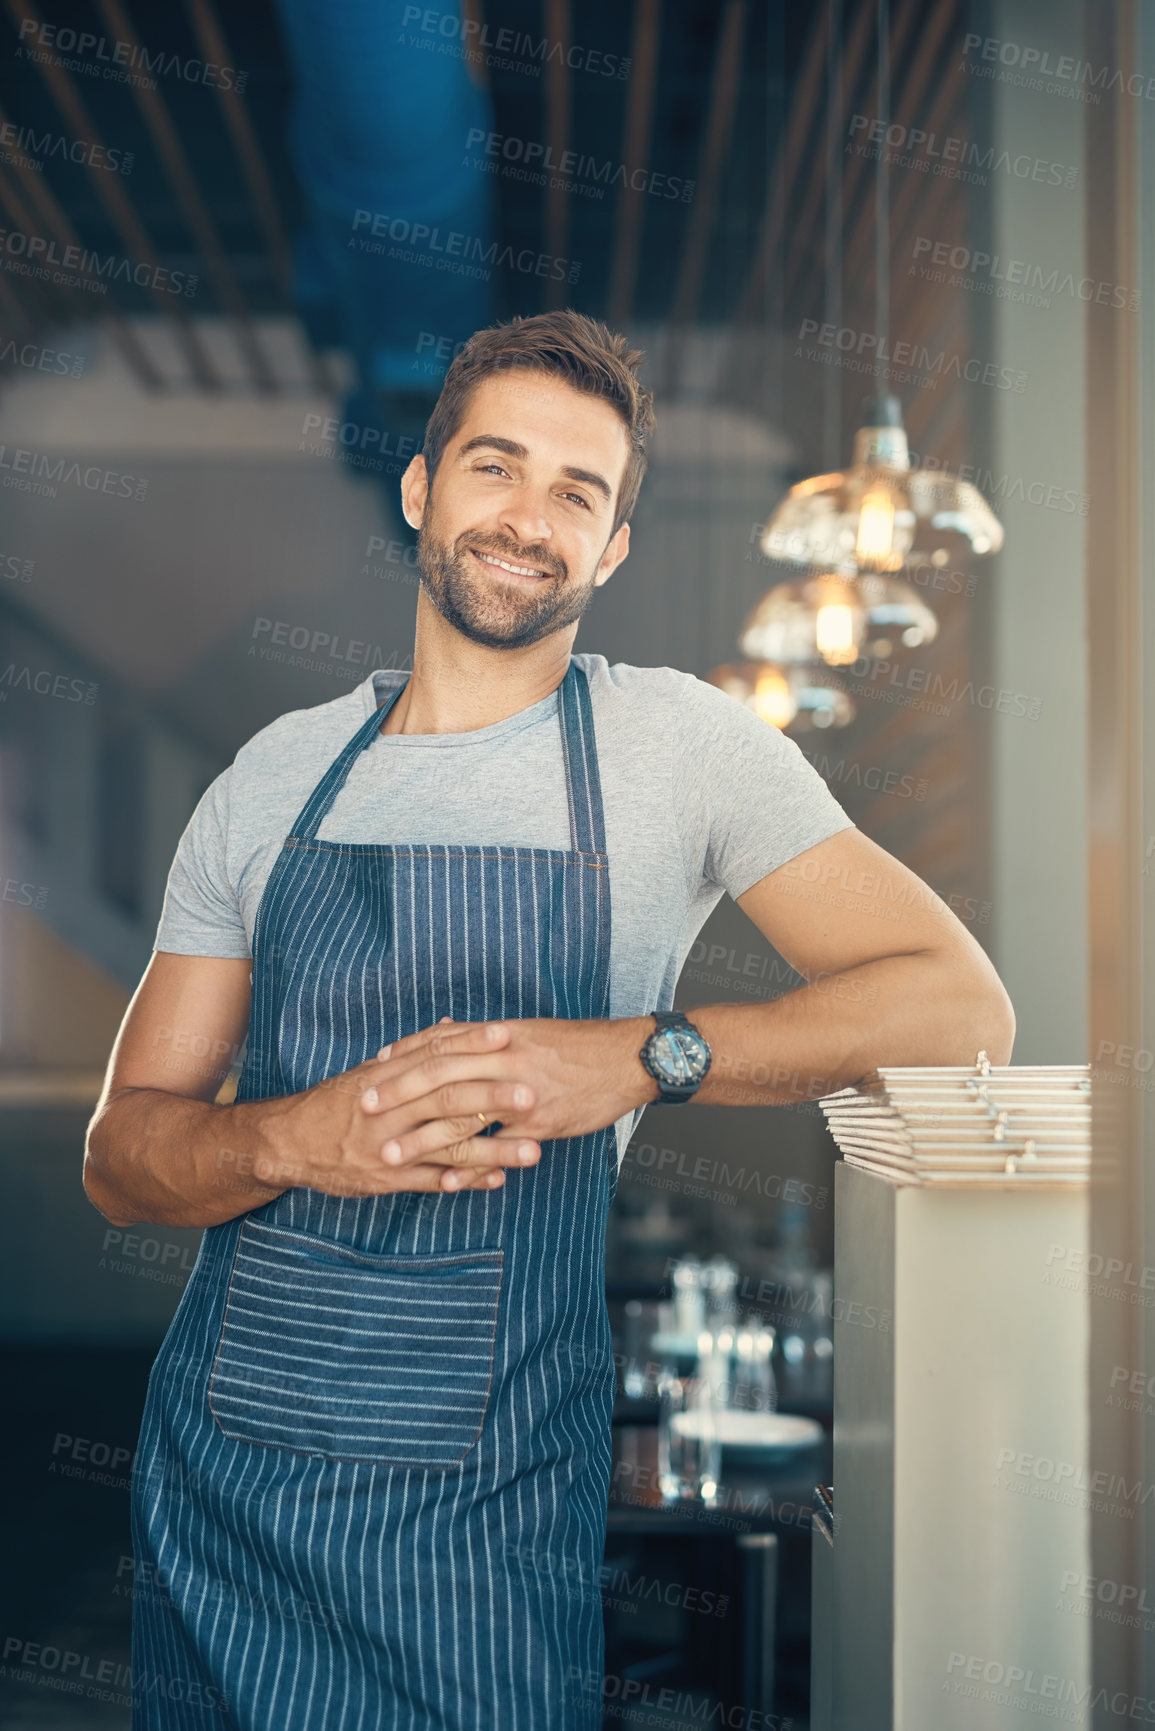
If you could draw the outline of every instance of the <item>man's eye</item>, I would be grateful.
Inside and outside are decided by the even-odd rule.
[[[563,496],[574,501],[588,511],[590,508],[588,501],[583,496],[572,493],[566,493]]]
[[[507,473],[501,465],[495,462],[490,462],[478,465],[476,472],[493,472],[504,475]]]

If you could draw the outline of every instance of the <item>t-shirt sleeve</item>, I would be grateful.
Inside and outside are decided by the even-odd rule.
[[[226,769],[211,783],[199,801],[181,837],[169,873],[163,905],[153,949],[179,954],[241,959],[250,957],[251,951],[239,903],[227,870],[227,845],[231,769]]]
[[[853,823],[795,741],[724,692],[698,679],[690,680],[679,705],[677,762],[682,804],[684,838],[703,878],[737,898],[771,871]]]

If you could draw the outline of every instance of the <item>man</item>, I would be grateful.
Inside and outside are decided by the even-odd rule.
[[[770,1103],[814,1098],[881,1064],[1009,1062],[1014,1014],[992,966],[955,917],[914,875],[855,829],[792,741],[688,674],[570,654],[580,616],[626,555],[653,408],[623,338],[567,310],[479,332],[456,360],[401,489],[405,518],[418,529],[421,578],[412,674],[375,673],[350,695],[283,716],[252,739],[203,797],[177,850],[152,960],[126,1014],[87,1143],[86,1190],[109,1220],[207,1227],[201,1254],[152,1374],[134,1477],[132,1529],[143,1595],[133,1622],[139,1729],[237,1724],[249,1731],[384,1727],[594,1731],[602,1653],[596,1582],[604,1533],[614,1381],[603,1284],[603,1235],[622,1150],[646,1102]],[[725,889],[810,984],[772,1003],[707,1006],[666,1026],[681,962]],[[247,1031],[236,1103],[217,1106],[215,1094]]]

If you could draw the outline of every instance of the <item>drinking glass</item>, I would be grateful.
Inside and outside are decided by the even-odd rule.
[[[654,1398],[653,1378],[658,1367],[649,1360],[650,1344],[660,1324],[660,1309],[655,1304],[633,1299],[626,1302],[624,1309],[625,1327],[622,1385],[624,1394],[631,1399]]]
[[[775,1336],[775,1330],[758,1318],[748,1321],[734,1331],[729,1405],[734,1409],[767,1413],[777,1411],[777,1387],[772,1365]]]
[[[706,1325],[716,1331],[737,1319],[736,1291],[741,1273],[736,1264],[720,1252],[713,1256],[704,1266],[702,1272],[702,1282],[706,1295]]]
[[[706,1291],[703,1266],[697,1256],[691,1255],[674,1263],[672,1273],[673,1298],[677,1332],[687,1336],[698,1334],[705,1322]]]
[[[715,1393],[710,1374],[710,1355],[707,1351],[704,1365],[700,1363],[692,1372],[684,1372],[678,1362],[666,1361],[659,1379],[658,1470],[660,1491],[665,1502],[696,1501],[711,1504],[716,1500],[721,1462],[721,1447],[715,1424]]]

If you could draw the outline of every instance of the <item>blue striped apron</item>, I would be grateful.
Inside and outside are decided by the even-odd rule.
[[[250,1731],[545,1731],[598,1731],[603,1657],[600,1595],[614,1378],[604,1291],[604,1235],[618,1169],[613,1129],[546,1143],[536,1168],[510,1170],[499,1190],[341,1199],[302,1186],[209,1231],[151,1375],[133,1481],[133,1722],[138,1731],[234,1726]],[[312,792],[274,864],[256,918],[249,1041],[237,1101],[289,1095],[371,1058],[380,1045],[438,1021],[529,1017],[604,1018],[609,1010],[610,894],[598,764],[587,677],[572,657],[558,697],[571,829],[570,848],[318,841],[316,833],[358,754],[372,744],[397,692],[360,727]],[[235,1158],[222,1149],[221,1179],[229,1182]]]

